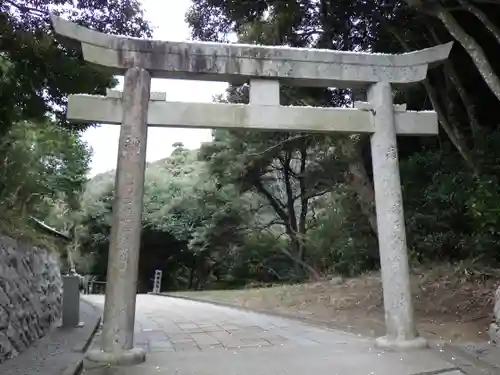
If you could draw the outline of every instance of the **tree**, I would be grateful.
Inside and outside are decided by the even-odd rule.
[[[201,157],[209,161],[212,173],[217,177],[220,185],[235,184],[240,187],[242,192],[251,191],[258,193],[272,212],[267,223],[263,223],[264,227],[284,228],[284,233],[290,240],[289,247],[280,249],[295,265],[296,276],[301,278],[304,270],[310,277],[319,278],[318,273],[306,263],[307,246],[305,236],[314,217],[310,211],[310,205],[315,199],[330,192],[339,181],[345,170],[336,148],[331,147],[333,138],[311,134],[294,134],[286,132],[256,132],[216,130],[214,134],[214,142],[202,146]],[[218,99],[237,103],[246,102],[248,98],[248,86],[229,88],[227,98]],[[295,102],[292,88],[284,88],[284,105]],[[331,92],[330,102],[337,103],[343,99],[340,92]],[[311,97],[326,96],[321,90],[308,90]]]
[[[0,153],[0,162],[2,166],[0,170],[0,230],[9,235],[20,236],[27,240],[34,241],[43,240],[43,245],[53,248],[57,248],[54,243],[46,240],[43,235],[36,235],[30,225],[30,215],[45,221],[50,225],[67,234],[67,228],[63,225],[67,220],[70,210],[78,210],[80,195],[84,188],[90,159],[91,151],[75,132],[67,129],[63,129],[53,122],[35,123],[26,121],[15,125],[4,135],[0,144],[0,151],[8,149],[8,153]]]
[[[184,149],[178,144],[170,157],[148,165],[146,176],[141,245],[140,274],[143,285],[147,284],[155,269],[164,269],[166,286],[181,288],[203,289],[215,276],[220,282],[229,282],[227,270],[233,260],[228,254],[237,251],[243,241],[242,236],[246,228],[245,224],[248,216],[248,210],[234,189],[229,186],[223,189],[218,189],[214,180],[209,174],[205,163],[197,159],[197,152]],[[78,219],[78,226],[81,253],[94,252],[96,263],[95,271],[104,277],[106,270],[102,263],[107,260],[108,242],[111,223],[111,210],[114,191],[113,180],[113,172],[94,178],[88,185],[82,201],[82,209]]]
[[[485,52],[481,46],[460,24],[449,9],[447,9],[447,5],[453,3],[449,1],[419,0],[405,0],[409,5],[420,11],[433,16],[440,20],[452,37],[456,39],[468,54],[472,60],[485,82],[499,101],[500,99],[500,78],[487,57]],[[476,16],[483,26],[487,28],[500,43],[500,33],[498,28],[488,17],[482,9],[474,5],[474,1],[464,0],[459,1],[461,6],[458,10],[465,10]],[[496,10],[498,13],[498,4]],[[496,47],[500,48],[500,44]]]
[[[437,21],[432,9],[444,8],[445,12],[453,12],[462,28],[477,41],[474,51],[482,67],[488,60],[479,54],[479,46],[492,55],[498,48],[496,33],[500,19],[498,5],[469,2],[466,9],[464,0],[458,7],[450,8],[451,2],[419,1],[418,13],[403,1],[360,2],[299,1],[285,2],[266,0],[256,2],[234,1],[230,3],[216,0],[196,0],[186,18],[193,28],[193,37],[204,40],[223,40],[229,32],[234,32],[252,43],[396,53],[425,48],[450,41],[454,35],[442,21]],[[410,233],[409,240],[412,246],[418,246],[422,234],[428,239],[437,229],[442,236],[435,236],[433,247],[442,246],[448,257],[464,256],[463,245],[456,233],[463,233],[468,237],[474,230],[467,225],[469,214],[468,194],[483,196],[486,181],[496,181],[497,170],[492,161],[497,159],[491,148],[497,121],[488,108],[499,103],[477,77],[486,76],[494,80],[498,64],[489,72],[481,71],[474,62],[464,57],[470,50],[454,48],[451,58],[443,67],[431,71],[422,87],[415,86],[396,90],[395,102],[405,101],[410,109],[436,109],[444,134],[437,139],[399,139],[402,168],[414,168],[414,161],[425,159],[425,177],[417,182],[403,180],[405,191],[414,185],[419,189],[409,198],[405,192],[405,203]],[[369,154],[365,139],[358,137],[335,140],[334,145],[343,151],[343,156],[348,163],[347,181],[357,194],[359,206],[376,232]],[[443,207],[442,203],[452,208],[445,227],[437,228],[425,211],[432,207]],[[455,179],[445,178],[451,164],[459,177]],[[462,186],[467,186],[463,194],[453,193]],[[325,103],[317,99],[307,104],[315,105]],[[415,221],[414,217],[426,217],[425,226],[420,219]],[[489,237],[481,230],[477,236],[484,238]],[[442,181],[447,190],[440,189],[438,181]],[[461,169],[462,163],[467,166],[466,172]],[[403,170],[403,176],[414,175]],[[294,99],[304,99],[301,93]],[[451,243],[443,238],[454,239]]]
[[[226,8],[222,3],[215,1],[196,1],[186,17],[193,27],[193,36],[203,39],[208,38],[221,39],[225,35],[218,35],[217,26],[211,23],[209,14],[214,11],[214,7],[220,7],[222,16],[222,23],[227,23],[226,27],[232,27],[240,36],[240,42],[268,44],[284,44],[296,47],[308,47],[312,42],[313,38],[317,38],[316,46],[323,48],[331,48],[347,50],[357,48],[368,48],[372,40],[365,31],[350,23],[322,32],[327,27],[321,23],[333,22],[336,12],[359,14],[359,10],[351,3],[343,2],[321,10],[313,4],[301,4],[305,6],[286,6],[282,3],[270,1],[249,7],[245,4],[236,2]],[[359,205],[375,234],[377,230],[375,217],[373,188],[368,178],[361,152],[365,140],[358,137],[344,137],[336,136],[334,142],[324,142],[318,145],[318,137],[312,141],[316,150],[335,145],[342,155],[343,161],[348,161],[348,168],[342,172],[358,196]],[[293,90],[289,88],[282,88],[282,94],[287,104],[330,106],[347,106],[353,104],[348,90]],[[290,215],[279,209],[279,204],[272,205],[285,223],[289,223],[287,230],[288,235],[292,237],[295,249],[290,256],[300,262],[302,257],[293,255],[302,253],[300,242],[294,233],[298,233],[298,237],[304,236],[305,220],[308,202],[305,198],[297,220],[289,220],[288,216],[295,217],[294,210],[287,209]],[[288,137],[297,145],[298,140],[286,133],[269,135],[264,133],[260,136],[266,140],[261,147],[266,146],[275,151],[284,151],[283,145],[288,143]],[[233,89],[231,101],[242,102],[242,93],[236,94]],[[311,145],[312,136],[304,137]],[[269,195],[261,189],[260,192],[269,199]],[[339,163],[339,156],[337,152],[335,163]],[[302,146],[302,155],[308,154]],[[238,147],[238,154],[242,152],[243,147]],[[281,159],[287,164],[286,156]],[[285,180],[289,174],[284,172]],[[284,207],[293,207],[290,203]],[[285,165],[284,171],[290,169]],[[301,196],[305,197],[310,193],[306,193]],[[245,133],[245,137],[253,137]],[[264,17],[264,11],[269,12]]]
[[[0,0],[0,124],[0,159],[3,163],[0,173],[0,202],[3,223],[14,222],[1,230],[12,235],[19,232],[27,234],[31,230],[27,221],[31,214],[69,233],[73,232],[73,215],[79,209],[80,195],[86,181],[90,151],[80,139],[78,131],[89,125],[69,123],[65,118],[67,95],[74,93],[104,94],[106,88],[114,86],[117,82],[110,74],[85,62],[77,51],[63,46],[56,42],[50,24],[49,11],[81,24],[104,32],[142,37],[151,35],[150,27],[143,17],[139,2],[135,0],[86,1],[52,0]]]
[[[0,63],[0,103],[0,136],[4,134],[20,119],[41,121],[49,114],[54,115],[62,125],[83,128],[83,125],[69,124],[64,117],[68,94],[77,93],[104,94],[106,88],[112,87],[117,83],[109,74],[100,69],[90,65],[80,58],[78,52],[64,47],[55,41],[50,25],[49,12],[64,16],[77,23],[103,32],[140,37],[151,37],[151,29],[144,19],[139,0],[103,0],[93,1],[79,0],[75,1],[65,0],[0,0],[0,48],[2,52]],[[8,68],[8,76],[4,73]]]
[[[5,209],[44,214],[51,202],[63,197],[70,203],[76,204],[86,181],[86,175],[90,158],[90,151],[87,146],[74,132],[59,128],[55,123],[47,122],[43,124],[25,122],[14,127],[2,141],[10,144],[9,153],[3,157],[0,181],[0,203]]]
[[[170,158],[149,166],[147,176],[140,273],[149,276],[158,265],[173,276],[165,283],[174,288],[198,288],[240,285],[251,282],[290,281],[332,272],[352,275],[377,266],[376,223],[368,137],[337,135],[321,136],[304,133],[216,130],[212,142],[204,145],[197,156],[177,143]],[[457,45],[447,63],[430,71],[424,84],[394,89],[396,103],[405,102],[410,110],[436,110],[443,131],[438,137],[398,139],[410,259],[417,262],[471,259],[497,264],[500,260],[495,244],[500,238],[498,214],[499,142],[497,117],[492,110],[498,103],[465,50]],[[230,32],[236,33],[240,42],[315,48],[398,53],[425,48],[454,39],[438,18],[408,6],[405,1],[284,1],[271,0],[247,1],[195,0],[187,18],[193,28],[193,37],[204,40],[224,40]],[[452,9],[449,3],[441,3],[489,55],[497,49],[496,28],[500,21],[491,8],[481,3],[458,1]],[[88,230],[84,237],[93,251],[108,239],[112,178],[107,186],[99,177],[91,182],[92,190],[81,226]],[[282,86],[281,101],[283,105],[352,106],[353,100],[364,100],[362,90],[308,89]],[[235,103],[248,103],[248,85],[233,86],[217,100]],[[498,63],[490,63],[496,72]]]

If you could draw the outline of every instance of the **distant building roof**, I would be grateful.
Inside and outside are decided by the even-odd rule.
[[[70,241],[72,240],[71,236],[68,235],[57,230],[56,229],[49,226],[42,221],[30,215],[30,219],[41,229],[50,235],[61,238],[65,240]]]

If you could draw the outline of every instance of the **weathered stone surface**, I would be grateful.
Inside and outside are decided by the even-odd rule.
[[[443,361],[436,352],[429,350],[419,350],[411,353],[386,351],[375,348],[371,339],[319,326],[312,326],[302,322],[236,309],[182,299],[148,295],[138,295],[136,333],[136,338],[147,342],[148,359],[146,363],[131,367],[97,366],[89,361],[84,364],[85,375],[153,375],[163,374],[202,375],[270,375],[324,375],[380,375],[453,374],[456,364]],[[103,295],[89,295],[86,299],[100,305],[104,303]]]
[[[105,304],[102,335],[102,351],[86,353],[94,361],[103,361],[109,363],[131,363],[144,360],[144,353],[133,348],[134,340],[134,328],[137,285],[137,267],[139,259],[142,209],[147,138],[147,113],[149,101],[151,78],[148,72],[140,68],[133,68],[128,70],[125,76],[123,99],[124,105],[123,118],[120,135],[116,179],[116,193],[113,209],[114,217],[111,231],[106,294],[109,303]]]
[[[384,302],[387,337],[378,339],[379,346],[394,348],[400,345],[402,349],[412,347],[421,347],[426,345],[425,340],[416,340],[418,336],[414,316],[410,284],[409,268],[401,186],[395,125],[395,113],[393,107],[391,87],[389,83],[381,82],[371,87],[368,93],[368,98],[375,111],[375,126],[376,130],[371,139],[371,145],[378,234]]]
[[[166,101],[166,92],[150,92],[150,96],[149,100],[152,101]],[[116,90],[106,89],[106,97],[111,98],[118,99],[122,99],[123,95],[123,91]]]
[[[235,128],[261,130],[272,130],[304,131],[322,133],[327,132],[372,133],[375,129],[373,125],[373,112],[365,109],[308,107],[271,105],[243,104],[197,103],[158,101],[151,101],[148,110],[147,122],[149,126],[168,127],[221,128]],[[123,101],[113,97],[82,95],[69,95],[68,120],[92,123],[97,122],[109,124],[121,124],[123,109]],[[417,135],[421,136],[438,134],[437,114],[433,111],[395,111],[396,134],[407,136]]]
[[[62,326],[65,328],[73,328],[77,327],[80,323],[79,310],[80,312],[80,294],[79,290],[80,284],[80,277],[77,275],[68,275],[62,277],[63,286],[62,307]]]
[[[490,326],[488,332],[490,339],[492,343],[498,346],[500,345],[500,287],[498,287],[495,292],[494,299],[495,302],[493,312],[494,320]]]
[[[387,330],[387,336],[377,341],[381,346],[393,348],[420,348],[428,344],[419,338],[415,326],[409,281],[409,272],[397,150],[396,134],[437,134],[437,114],[407,112],[405,105],[393,105],[391,84],[403,84],[421,81],[426,78],[428,67],[446,59],[452,47],[451,43],[409,53],[394,55],[297,48],[210,43],[154,41],[112,36],[88,29],[54,15],[52,21],[55,32],[63,42],[72,44],[80,49],[86,61],[105,67],[117,74],[125,74],[125,90],[121,96],[110,93],[105,98],[80,96],[70,98],[69,119],[110,123],[122,123],[116,181],[117,190],[111,239],[104,320],[102,348],[105,355],[96,352],[96,358],[106,362],[132,349],[137,271],[147,129],[147,125],[184,127],[233,128],[328,132],[374,132],[371,140],[378,230]],[[221,81],[243,83],[250,79],[250,105],[225,105],[159,102],[150,99],[150,77]],[[279,87],[280,83],[297,86],[369,88],[369,103],[356,103],[356,108],[316,108],[279,106]]]
[[[278,46],[257,46],[253,45],[187,42],[154,41],[108,35],[85,28],[56,16],[52,16],[52,23],[56,33],[65,42],[80,46],[86,61],[111,68],[114,73],[123,74],[129,67],[140,67],[148,70],[153,78],[173,78],[244,83],[250,78],[276,78],[287,84],[296,86],[341,87],[349,87],[384,81],[394,83],[407,83],[421,81],[426,77],[428,66],[446,59],[452,47],[452,43],[437,46],[419,51],[395,55],[387,54],[375,54],[315,49],[293,48]]]
[[[43,249],[33,248],[8,237],[0,236],[0,363],[19,354],[45,334],[52,325],[60,318],[62,289],[59,266],[57,258]]]
[[[494,308],[494,313],[495,321],[500,323],[500,287],[498,287],[495,292],[495,296],[494,299],[495,303]]]

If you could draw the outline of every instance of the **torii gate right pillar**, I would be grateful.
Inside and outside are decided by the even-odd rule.
[[[427,341],[418,335],[415,322],[410,283],[410,277],[400,175],[394,113],[394,109],[391,85],[386,82],[380,82],[371,86],[368,91],[368,100],[374,112],[374,124],[375,130],[371,138],[371,144],[378,236],[383,290],[386,330],[386,336],[377,339],[378,346],[387,348],[408,349],[422,348],[427,346]]]

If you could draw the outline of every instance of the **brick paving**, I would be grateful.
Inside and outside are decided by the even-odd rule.
[[[362,338],[348,333],[335,332],[299,323],[265,315],[235,310],[186,300],[174,299],[159,296],[139,295],[137,303],[135,345],[144,348],[147,352],[162,351],[182,352],[189,351],[221,350],[270,347],[275,346],[312,346],[334,344],[346,344],[350,341],[355,340],[356,344],[371,347],[371,340]],[[103,306],[103,296],[84,296],[89,302]],[[93,346],[98,347],[100,334],[97,334]]]
[[[86,363],[86,375],[147,375],[151,374],[208,375],[222,374],[235,375],[283,374],[374,375],[409,375],[425,373],[460,374],[454,365],[443,361],[434,352],[427,350],[408,353],[389,352],[375,348],[371,339],[352,334],[310,325],[297,321],[198,302],[153,295],[137,295],[135,346],[144,348],[148,352],[146,363],[126,368],[112,368]],[[103,296],[84,296],[87,300],[99,306],[104,304]],[[99,336],[93,344],[96,349],[99,344]]]

